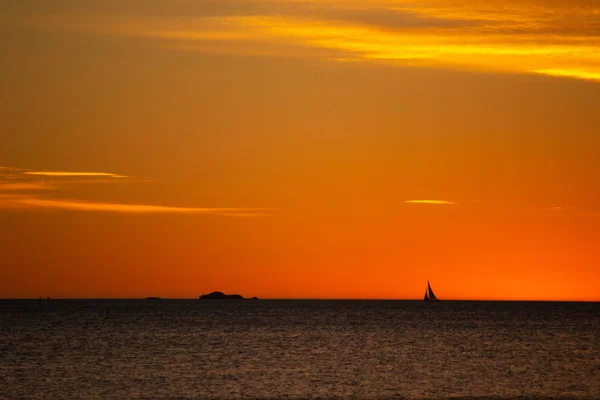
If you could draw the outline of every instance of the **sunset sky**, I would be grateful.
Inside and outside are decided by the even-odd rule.
[[[516,299],[600,301],[600,2],[595,0],[143,0],[3,0],[0,7],[0,298],[135,298],[151,296],[191,298],[216,290],[264,298],[324,298],[419,299],[429,280],[440,299]]]

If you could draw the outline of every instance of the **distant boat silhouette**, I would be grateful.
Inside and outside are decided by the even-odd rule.
[[[439,301],[435,295],[430,285],[429,280],[427,286],[427,288],[424,297],[424,301]]]

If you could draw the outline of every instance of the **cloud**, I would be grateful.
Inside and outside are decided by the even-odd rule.
[[[74,199],[55,198],[53,190],[59,189],[63,186],[69,184],[89,183],[102,184],[117,182],[121,183],[144,182],[150,181],[130,180],[128,176],[102,172],[39,171],[25,170],[19,170],[14,168],[2,167],[4,179],[0,181],[0,209],[9,210],[63,210],[77,212],[102,212],[136,214],[201,214],[228,217],[248,218],[270,216],[272,209],[267,208],[227,207],[181,207],[161,205],[124,203],[117,201],[113,202],[85,201]],[[57,179],[50,184],[37,179],[46,177],[61,178],[83,177],[88,178],[101,178],[99,179]],[[32,195],[39,190],[47,191],[48,196]]]
[[[508,0],[499,7],[480,0],[453,2],[438,0],[333,0],[326,2],[311,1],[255,0],[154,1],[103,2],[99,1],[81,2],[65,0],[63,10],[40,1],[39,7],[48,9],[29,17],[29,22],[45,28],[87,32],[98,34],[136,37],[186,51],[221,52],[242,54],[267,55],[317,57],[327,60],[337,60],[418,65],[484,71],[534,74],[600,82],[600,24],[598,20],[600,9],[597,2],[586,0],[547,2]],[[322,51],[299,51],[299,47],[305,49]]]
[[[472,26],[477,23],[459,16],[455,19],[451,18],[441,18],[435,15],[423,15],[410,9],[404,9],[397,7],[392,7],[388,4],[378,4],[367,8],[363,6],[348,7],[324,8],[313,8],[310,13],[306,13],[305,16],[316,19],[358,26],[364,26],[378,28],[385,30],[408,29],[441,28],[458,28],[468,26]]]
[[[456,205],[457,203],[455,202],[443,200],[408,200],[403,203],[409,204],[413,204],[432,205]]]
[[[451,29],[404,25],[391,30],[378,26],[294,17],[265,16],[261,17],[232,17],[227,20],[232,26],[245,27],[255,29],[271,40],[297,40],[307,46],[347,52],[351,56],[361,61],[407,63],[428,66],[437,66],[486,71],[539,74],[549,70],[576,70],[577,74],[562,74],[563,77],[583,77],[600,81],[600,64],[597,57],[600,46],[596,38],[560,36],[537,30],[534,16],[529,16],[526,22],[517,20],[483,23],[475,27],[464,26]],[[517,34],[503,24],[522,28],[524,23],[532,31]]]
[[[259,214],[248,214],[247,211],[265,211],[268,209],[242,208],[206,208],[184,207],[176,207],[155,205],[137,204],[109,203],[80,201],[67,199],[42,199],[29,197],[13,199],[13,201],[19,204],[36,208],[61,209],[75,211],[104,212],[139,214],[219,214],[230,216],[258,216]],[[260,213],[263,215],[268,215],[265,213]]]
[[[596,72],[585,71],[574,69],[542,69],[534,71],[535,72],[541,74],[558,77],[566,77],[585,80],[600,81],[600,71]]]
[[[29,171],[23,173],[26,175],[44,176],[53,177],[100,177],[123,178],[128,178],[128,176],[115,174],[111,173],[97,172],[80,172],[58,171]]]
[[[15,174],[21,173],[21,170],[14,168],[4,166],[0,166],[0,177],[6,178],[10,178]]]
[[[10,191],[15,192],[19,191],[42,190],[48,190],[54,188],[53,186],[47,184],[37,183],[10,183],[0,182],[0,192]]]
[[[258,213],[238,212],[240,213],[226,212],[218,212],[217,215],[227,217],[249,218],[254,218],[272,216],[272,215],[273,214],[264,212]]]

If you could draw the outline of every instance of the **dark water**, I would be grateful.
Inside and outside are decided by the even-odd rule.
[[[600,398],[600,303],[449,302],[431,303],[403,301],[165,301],[98,301],[53,300],[49,301],[0,301],[0,399],[43,398],[54,399],[87,398],[153,398],[270,399],[351,398],[356,399],[445,398]]]

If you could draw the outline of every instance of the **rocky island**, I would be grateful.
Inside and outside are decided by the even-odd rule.
[[[224,299],[231,300],[240,299],[244,299],[242,295],[236,294],[229,294],[229,295],[222,292],[213,292],[209,294],[202,295],[198,298],[202,300],[209,299],[221,300]]]

